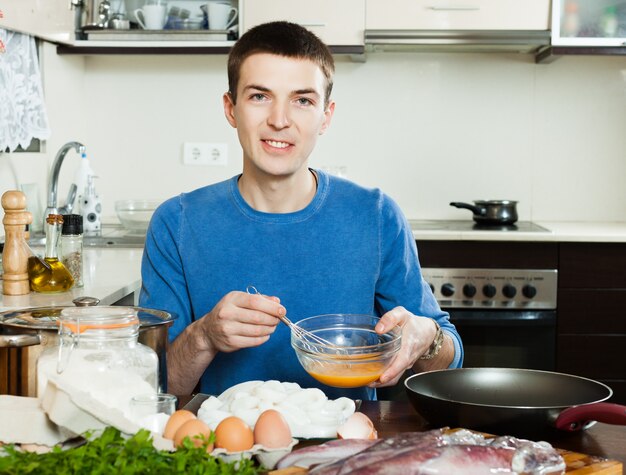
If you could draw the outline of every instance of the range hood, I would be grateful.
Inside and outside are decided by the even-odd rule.
[[[365,45],[366,51],[395,51],[448,52],[502,52],[533,53],[550,44],[551,31],[535,30],[400,30],[371,30],[365,30]]]

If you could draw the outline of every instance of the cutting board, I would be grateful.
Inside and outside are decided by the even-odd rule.
[[[600,474],[605,475],[618,475],[623,473],[623,467],[621,462],[613,460],[609,460],[569,451],[557,449],[566,462],[566,473],[574,475],[592,474],[596,475]]]
[[[557,449],[566,463],[566,475],[583,475],[587,474],[600,475],[619,475],[623,474],[623,467],[621,462],[613,460],[609,460],[569,451],[561,449]],[[288,467],[283,469],[270,471],[267,475],[304,475],[309,471],[300,467]]]

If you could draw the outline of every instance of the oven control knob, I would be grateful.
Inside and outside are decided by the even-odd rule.
[[[483,286],[483,293],[485,297],[492,298],[496,295],[496,287],[491,284],[487,284]]]
[[[449,297],[453,295],[455,291],[455,289],[453,285],[449,283],[447,283],[442,285],[441,290],[442,295],[446,297]]]
[[[434,294],[435,290],[435,288],[433,284],[431,283],[428,284],[432,293]]]
[[[475,296],[477,290],[475,286],[472,284],[465,284],[463,287],[463,295],[468,298],[471,298]]]
[[[526,298],[531,299],[535,297],[537,293],[537,288],[530,284],[525,284],[522,289],[522,293]]]
[[[504,296],[510,299],[514,298],[516,294],[517,290],[516,289],[513,285],[509,284],[505,284],[503,287],[502,292]]]

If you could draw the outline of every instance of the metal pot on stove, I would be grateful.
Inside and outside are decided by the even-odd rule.
[[[58,326],[57,322],[63,309],[76,307],[56,306],[27,308],[0,312],[0,392],[13,395],[35,397],[37,393],[36,383],[37,379],[37,361],[40,354],[45,350],[59,345]],[[124,307],[136,311],[140,323],[138,341],[155,351],[159,360],[159,392],[166,392],[167,386],[166,355],[168,328],[176,317],[167,312],[139,307]]]
[[[461,209],[467,209],[473,212],[473,218],[476,223],[483,225],[513,225],[518,219],[517,208],[517,201],[507,200],[476,200],[473,205],[468,203],[460,202],[451,202],[450,205]]]

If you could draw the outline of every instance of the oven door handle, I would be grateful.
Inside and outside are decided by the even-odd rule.
[[[469,326],[556,326],[556,311],[523,311],[519,312],[515,311],[464,311],[450,311],[450,320],[453,324],[457,323]]]

